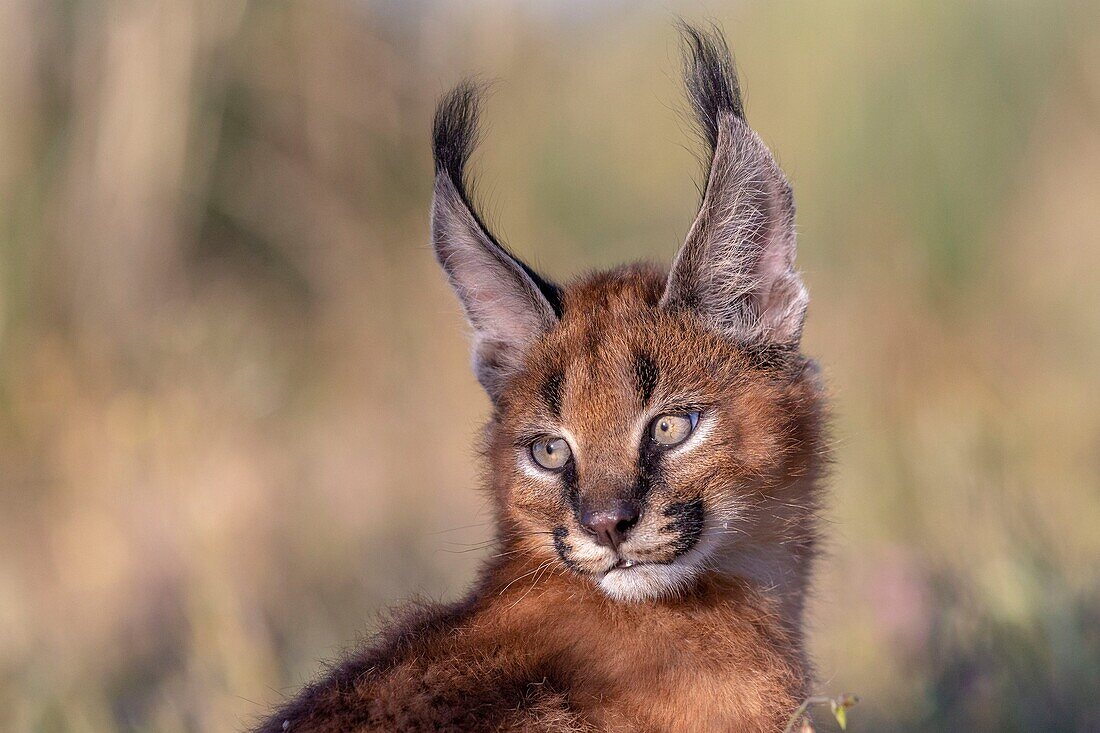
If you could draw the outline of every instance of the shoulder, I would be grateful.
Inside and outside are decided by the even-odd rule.
[[[386,677],[405,661],[431,655],[470,612],[469,601],[446,605],[414,602],[392,613],[379,634],[362,646],[348,651],[340,658],[326,664],[323,673],[254,729],[255,733],[282,733],[286,731],[321,733],[375,728],[379,697],[378,682]]]

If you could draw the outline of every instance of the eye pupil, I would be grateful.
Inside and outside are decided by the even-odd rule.
[[[557,470],[564,467],[571,457],[571,450],[567,442],[562,438],[548,437],[533,443],[530,448],[530,454],[533,460],[541,467],[548,470]]]
[[[651,438],[656,442],[665,446],[674,446],[684,441],[693,432],[698,420],[698,412],[683,414],[673,414],[660,416],[652,423]]]

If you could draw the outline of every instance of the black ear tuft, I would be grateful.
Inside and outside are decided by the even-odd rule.
[[[477,145],[480,133],[479,122],[480,99],[486,86],[468,78],[460,83],[441,98],[436,110],[432,126],[432,148],[436,176],[442,174],[449,178],[454,190],[484,235],[516,262],[533,281],[549,302],[557,315],[561,316],[561,293],[559,288],[516,257],[499,241],[486,224],[470,195],[470,186],[465,171],[467,163]]]
[[[486,225],[470,197],[465,167],[477,144],[479,137],[479,118],[480,98],[484,87],[467,78],[441,98],[436,110],[432,127],[432,147],[436,175],[445,174],[450,180],[459,197],[484,233],[495,243],[500,244]]]
[[[685,83],[688,95],[698,122],[712,153],[717,146],[721,115],[727,114],[744,121],[744,112],[740,89],[731,53],[721,32],[715,25],[707,29],[699,29],[681,20],[678,25],[681,35],[685,61]]]
[[[464,171],[466,164],[477,143],[479,131],[478,124],[479,100],[481,89],[473,80],[465,80],[445,95],[440,101],[435,114],[432,127],[432,147],[436,173],[446,173],[463,198],[467,200]]]

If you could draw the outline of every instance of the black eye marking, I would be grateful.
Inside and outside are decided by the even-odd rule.
[[[677,535],[672,544],[677,558],[693,548],[699,540],[705,525],[705,509],[702,497],[685,502],[679,502],[668,505],[663,514],[673,520],[661,530]]]
[[[648,403],[659,382],[659,371],[656,365],[650,357],[639,352],[634,358],[634,368],[637,392],[643,405]]]
[[[542,397],[549,407],[552,414],[555,418],[560,418],[561,412],[562,395],[564,384],[564,374],[560,372],[548,378],[543,384],[540,391]]]
[[[581,513],[578,476],[577,475],[575,461],[570,461],[565,466],[561,472],[562,484],[566,499],[578,520],[579,520]]]
[[[662,451],[647,437],[643,442],[639,454],[637,484],[634,497],[639,506],[643,505],[649,493],[655,485],[660,485],[662,481],[660,462]]]
[[[661,487],[665,484],[662,467],[662,458],[670,446],[663,445],[652,439],[648,427],[646,434],[642,436],[641,445],[639,446],[637,475],[634,499],[639,506],[644,506],[647,497],[654,487]],[[694,410],[685,410],[689,414],[695,414],[697,419],[698,412]]]
[[[555,527],[552,533],[554,547],[556,551],[563,563],[569,569],[577,571],[579,570],[575,562],[568,555],[574,548],[564,540],[568,535],[568,529],[563,525]]]

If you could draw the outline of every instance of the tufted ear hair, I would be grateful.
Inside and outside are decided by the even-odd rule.
[[[509,379],[520,369],[525,354],[532,344],[556,323],[560,314],[560,291],[513,255],[491,234],[471,202],[466,183],[465,167],[477,140],[478,87],[466,81],[444,96],[437,109],[433,125],[433,151],[435,166],[435,180],[431,214],[431,236],[435,253],[462,305],[473,332],[473,368],[478,379],[495,402]]]
[[[661,303],[667,309],[690,308],[712,326],[741,342],[797,347],[809,296],[794,265],[795,251],[794,205],[790,186],[766,146],[746,122],[739,86],[729,50],[719,30],[702,31],[681,23],[686,59],[685,75],[688,94],[710,154],[705,191],[697,217],[673,264]]]

